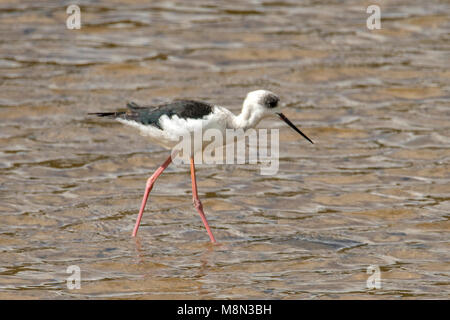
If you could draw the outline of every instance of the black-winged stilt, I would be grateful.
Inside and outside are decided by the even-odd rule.
[[[292,128],[310,142],[314,143],[304,134],[283,114],[279,112],[279,97],[270,91],[264,90],[258,90],[248,93],[244,101],[241,113],[237,116],[227,109],[223,107],[202,102],[187,100],[182,100],[157,106],[141,107],[134,103],[127,104],[128,111],[118,112],[111,112],[89,113],[96,116],[113,118],[123,123],[140,129],[143,134],[149,136],[158,144],[167,148],[172,148],[186,132],[191,134],[199,129],[204,130],[211,128],[218,129],[224,134],[227,129],[247,129],[255,127],[263,118],[276,114]],[[172,154],[167,159],[153,174],[147,181],[145,191],[135,226],[133,230],[132,237],[136,236],[149,194],[156,180],[169,165],[172,161]],[[202,203],[198,197],[195,170],[194,155],[190,154],[190,163],[193,199],[194,205],[202,220],[212,243],[216,242],[203,211]]]

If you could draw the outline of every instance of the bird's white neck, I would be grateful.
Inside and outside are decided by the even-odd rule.
[[[265,115],[263,111],[258,109],[248,107],[245,104],[240,114],[236,116],[237,115],[231,114],[230,119],[229,126],[235,129],[243,129],[245,130],[249,128],[254,128],[261,120]]]

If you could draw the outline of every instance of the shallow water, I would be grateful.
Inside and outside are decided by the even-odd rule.
[[[381,1],[382,30],[369,31],[366,27],[367,1],[307,1],[300,5],[295,1],[196,1],[194,6],[184,2],[114,1],[83,1],[81,7],[82,30],[66,30],[66,7],[55,1],[7,1],[0,3],[0,298],[83,299],[98,298],[179,299],[183,298],[334,299],[449,298],[450,287],[449,222],[450,203],[449,4],[445,1]],[[177,98],[195,98],[227,106],[237,113],[247,92],[261,87],[278,93],[288,108],[284,112],[316,142],[312,146],[280,122],[265,121],[262,125],[281,129],[280,166],[277,176],[262,176],[257,165],[197,167],[199,194],[219,245],[211,245],[191,201],[189,168],[170,166],[154,187],[137,239],[130,237],[147,177],[167,156],[167,152],[119,123],[87,117],[88,112],[118,110],[130,100],[145,104],[162,102]],[[66,267],[77,264],[81,270],[81,289],[68,290]],[[367,289],[367,268],[372,265],[380,267],[381,289]]]

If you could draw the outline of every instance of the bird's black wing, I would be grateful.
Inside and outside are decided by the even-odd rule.
[[[157,106],[140,106],[133,102],[128,103],[127,106],[129,110],[122,112],[112,112],[90,113],[101,117],[122,118],[120,119],[132,120],[147,125],[152,125],[161,129],[162,129],[159,123],[159,119],[164,115],[166,115],[170,118],[176,115],[180,118],[189,119],[200,119],[212,112],[213,106],[207,103],[191,100],[179,100],[170,103]]]

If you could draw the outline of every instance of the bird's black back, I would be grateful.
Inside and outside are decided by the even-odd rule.
[[[162,129],[159,123],[161,116],[166,115],[170,118],[175,115],[184,119],[200,119],[212,112],[213,105],[202,102],[190,100],[180,100],[157,106],[140,106],[133,102],[126,104],[129,110],[125,112],[112,112],[92,113],[95,115],[103,117],[122,118],[122,119],[131,120],[147,125],[152,125]]]

